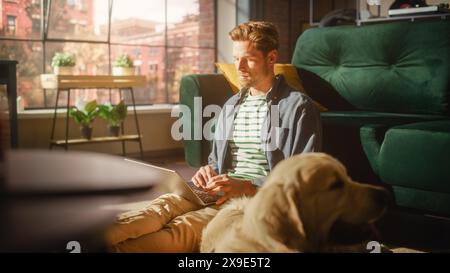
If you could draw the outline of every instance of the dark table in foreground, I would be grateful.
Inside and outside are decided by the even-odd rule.
[[[70,242],[74,241],[79,244],[81,252],[105,252],[106,248],[103,235],[105,230],[113,221],[119,211],[115,207],[136,200],[151,200],[157,196],[150,188],[146,190],[131,191],[101,194],[57,195],[2,197],[0,204],[0,218],[3,222],[0,226],[0,252],[71,252]]]
[[[160,194],[155,189],[156,184],[161,180],[146,166],[128,161],[121,157],[103,154],[71,151],[23,150],[4,151],[4,160],[0,165],[4,170],[0,182],[0,252],[68,252],[72,249],[69,244],[79,244],[81,252],[101,252],[106,250],[103,233],[108,226],[113,223],[117,214],[125,210],[124,205],[131,203],[151,200]]]

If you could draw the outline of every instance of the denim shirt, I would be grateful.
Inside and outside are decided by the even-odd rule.
[[[308,152],[317,152],[321,150],[322,134],[322,128],[319,111],[309,97],[289,86],[282,75],[277,75],[274,82],[274,85],[267,95],[268,110],[261,129],[261,144],[267,159],[270,171],[281,161],[293,155]],[[225,174],[231,163],[230,157],[229,142],[232,136],[234,118],[238,111],[241,101],[248,89],[244,88],[227,101],[219,115],[215,127],[214,139],[211,152],[208,158],[208,164],[219,174]],[[267,177],[252,178],[252,183],[257,186],[262,186]]]

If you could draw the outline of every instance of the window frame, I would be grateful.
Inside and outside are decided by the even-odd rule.
[[[0,36],[0,41],[33,42],[40,42],[42,49],[42,60],[41,68],[43,73],[47,73],[46,68],[47,49],[46,44],[49,42],[72,43],[105,44],[108,48],[108,71],[110,75],[112,71],[111,64],[111,46],[134,46],[154,49],[164,47],[164,52],[165,68],[164,70],[165,78],[164,82],[166,99],[164,104],[178,104],[176,103],[170,102],[169,93],[168,70],[169,66],[168,59],[168,53],[169,49],[182,48],[190,48],[200,50],[205,49],[214,50],[214,62],[217,62],[217,4],[218,6],[217,0],[211,0],[213,3],[214,39],[213,46],[208,46],[174,45],[170,45],[168,37],[167,4],[168,0],[164,0],[165,5],[164,38],[164,45],[131,44],[115,42],[111,42],[111,17],[114,4],[114,0],[108,0],[108,19],[107,40],[105,41],[94,40],[49,38],[48,35],[49,25],[49,21],[51,14],[52,0],[32,0],[29,4],[34,5],[37,1],[40,5],[40,38],[4,36]],[[47,102],[45,89],[42,93],[44,97],[43,101],[44,103],[43,107],[34,107],[31,109],[51,109],[55,107],[52,103]],[[82,1],[84,10],[86,6],[84,0],[75,0],[75,5]],[[17,16],[11,15],[6,16],[15,16],[15,31],[17,31]],[[136,105],[150,105],[159,104],[161,103],[144,103]],[[17,2],[17,0],[9,0],[9,2]],[[9,28],[9,22],[7,18],[7,28]]]
[[[7,23],[6,27],[7,31],[6,33],[9,35],[14,35],[16,33],[17,27],[17,16],[15,15],[7,15]],[[14,29],[12,30],[11,31],[11,26]],[[10,24],[11,21],[14,23],[12,24]],[[13,19],[11,20],[9,19]]]

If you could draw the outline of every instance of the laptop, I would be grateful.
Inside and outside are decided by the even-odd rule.
[[[159,190],[171,192],[178,194],[183,197],[191,201],[203,206],[207,206],[215,204],[216,202],[221,196],[220,194],[214,195],[209,194],[201,188],[196,186],[192,181],[187,181],[180,176],[175,170],[168,169],[153,165],[136,160],[126,158],[125,161],[148,167],[151,173],[153,174],[152,177],[157,177],[162,180],[158,184]]]

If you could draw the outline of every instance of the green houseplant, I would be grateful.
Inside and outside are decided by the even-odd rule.
[[[99,106],[99,113],[100,117],[106,120],[108,124],[109,132],[110,136],[119,136],[120,124],[123,122],[127,115],[127,107],[123,99],[122,101],[121,99],[120,103],[114,106],[109,103]]]
[[[77,105],[69,110],[69,115],[73,118],[76,123],[80,125],[81,133],[82,137],[87,139],[91,139],[92,135],[92,124],[95,119],[99,113],[99,108],[95,99],[91,101],[86,103],[82,101],[77,103]]]
[[[53,68],[54,74],[59,75],[69,75],[73,74],[72,72],[75,65],[75,58],[73,54],[67,53],[60,53],[58,52],[53,56],[51,65]]]
[[[133,62],[133,60],[126,54],[121,54],[113,63],[113,67],[112,74],[117,76],[121,76],[134,75],[135,73],[135,68]]]

